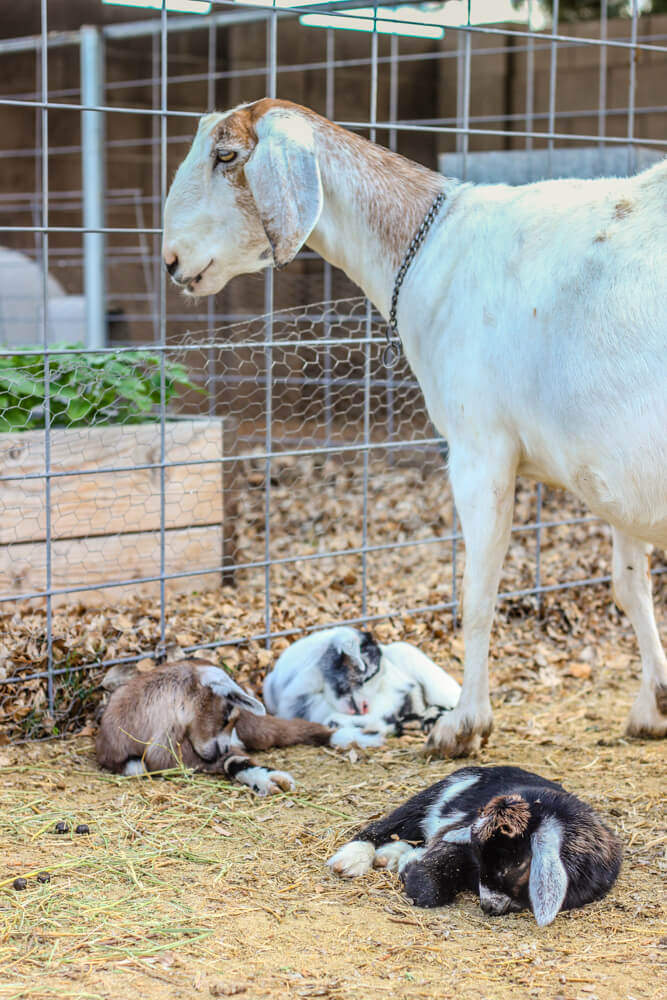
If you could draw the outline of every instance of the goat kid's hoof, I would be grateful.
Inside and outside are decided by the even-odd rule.
[[[630,713],[626,727],[626,734],[631,737],[643,739],[658,739],[667,737],[667,685],[658,685],[654,688],[642,687]]]
[[[407,898],[416,906],[422,908],[434,908],[444,905],[448,900],[444,898],[440,880],[435,876],[417,860],[406,865],[401,872],[401,879],[403,883],[403,890]]]
[[[373,862],[375,868],[396,872],[400,869],[402,860],[405,856],[413,853],[413,846],[405,841],[398,840],[384,845],[376,850]]]
[[[444,758],[452,758],[465,757],[474,753],[487,743],[493,725],[491,717],[477,721],[472,720],[469,716],[459,716],[455,710],[437,720],[428,738],[424,748],[424,754]]]
[[[276,771],[271,771],[267,776],[267,780],[266,795],[279,794],[285,792],[289,792],[293,790],[296,783],[290,774],[286,772]]]
[[[364,874],[371,869],[375,855],[375,849],[372,843],[364,841],[353,841],[342,846],[327,862],[333,873],[343,878],[353,878]]]
[[[341,749],[346,749],[352,747],[364,748],[381,746],[384,742],[384,738],[381,733],[362,730],[357,727],[349,726],[335,730],[330,740],[330,746]]]

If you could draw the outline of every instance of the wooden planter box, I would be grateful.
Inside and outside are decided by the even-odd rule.
[[[51,478],[51,588],[56,589],[160,576],[160,468],[131,468],[160,462],[160,424],[145,424],[51,430],[51,473],[70,472],[75,474]],[[215,418],[169,421],[165,428],[165,461],[187,463],[165,470],[165,573],[221,567],[233,560],[234,493],[229,489],[234,463],[226,468],[216,460],[233,450],[230,421]],[[20,597],[46,590],[46,479],[7,479],[45,473],[45,435],[42,430],[0,435],[0,597]],[[130,595],[158,595],[159,581],[54,596],[54,603],[114,604]],[[220,571],[166,582],[170,593],[210,588],[221,583]],[[105,472],[101,470],[120,467],[129,471]],[[214,464],[186,464],[214,460]]]

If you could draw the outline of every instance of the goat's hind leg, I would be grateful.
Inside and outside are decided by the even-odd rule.
[[[463,592],[464,677],[458,706],[435,722],[426,745],[426,752],[445,757],[467,756],[485,743],[492,729],[492,713],[489,695],[488,656],[490,635],[500,575],[511,531],[516,471],[516,457],[512,442],[502,439],[489,443],[489,452],[481,454],[469,449],[451,451],[450,476],[466,547]]]
[[[232,748],[227,752],[221,755],[216,762],[203,767],[202,770],[226,775],[229,779],[249,787],[260,796],[277,794],[291,791],[295,786],[295,781],[289,773],[275,770],[259,765],[249,757],[239,748]]]
[[[626,729],[628,735],[646,738],[664,738],[667,734],[667,659],[661,644],[655,619],[650,572],[650,547],[613,528],[613,584],[615,600],[628,616],[637,635],[642,665],[642,679],[639,692],[631,710]]]
[[[151,756],[149,770],[160,770],[175,766],[180,763],[199,772],[226,776],[231,781],[246,785],[258,794],[263,796],[293,790],[295,783],[290,773],[270,769],[256,764],[241,748],[233,748],[221,753],[216,741],[199,741],[194,745],[190,736],[186,736],[176,748],[162,746],[150,748]]]

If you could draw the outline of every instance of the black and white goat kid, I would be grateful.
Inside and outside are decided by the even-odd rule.
[[[590,807],[556,783],[514,766],[488,767],[464,767],[419,793],[387,816],[368,825],[328,861],[333,871],[344,878],[361,875],[373,866],[400,872],[406,894],[419,907],[438,907],[452,902],[461,890],[478,891],[482,910],[491,916],[531,908],[538,925],[549,925],[561,910],[579,907],[603,897],[615,882],[622,862],[620,841]]]
[[[400,735],[406,722],[418,722],[426,732],[444,712],[452,709],[457,704],[460,692],[459,684],[417,648],[405,642],[379,644],[370,634],[348,626],[339,626],[310,634],[298,640],[282,653],[264,682],[263,697],[269,711],[286,718],[299,717],[338,729],[341,742],[349,742],[354,731],[387,735]]]

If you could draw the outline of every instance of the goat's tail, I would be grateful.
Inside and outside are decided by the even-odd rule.
[[[265,750],[275,747],[285,747],[300,744],[319,745],[329,745],[334,731],[320,724],[298,718],[284,719],[271,715],[257,716],[245,710],[240,711],[234,727],[241,743],[249,750]]]

